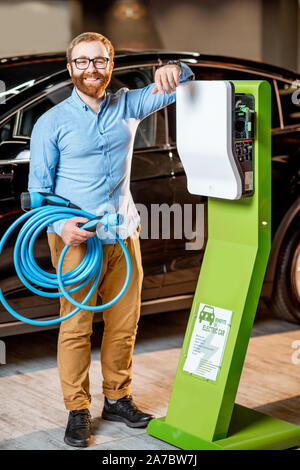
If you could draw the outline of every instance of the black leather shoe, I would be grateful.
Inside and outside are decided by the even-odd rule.
[[[105,396],[104,407],[102,413],[102,418],[107,420],[112,421],[124,422],[127,426],[135,428],[138,427],[146,427],[151,419],[154,419],[154,416],[143,412],[139,410],[133,402],[131,395],[120,399],[115,402],[117,403],[110,404]]]
[[[70,446],[81,447],[86,447],[88,446],[91,434],[91,417],[89,409],[83,409],[81,410],[76,410],[70,411],[67,425],[64,438],[64,442]]]

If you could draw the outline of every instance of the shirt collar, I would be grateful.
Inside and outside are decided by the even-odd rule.
[[[79,96],[76,90],[75,86],[74,85],[73,90],[71,96],[75,103],[76,103],[86,110],[90,108],[86,105],[86,104]],[[99,108],[99,112],[102,107],[102,106],[106,99],[107,95],[106,90],[104,93],[104,97],[100,104]]]

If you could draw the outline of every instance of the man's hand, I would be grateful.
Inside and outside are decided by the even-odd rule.
[[[168,95],[171,91],[175,91],[177,86],[179,85],[179,78],[182,71],[180,66],[175,64],[171,64],[167,65],[161,67],[156,70],[155,75],[155,86],[152,91],[152,94],[158,93],[164,94],[164,89]]]
[[[78,246],[86,240],[86,239],[95,235],[95,232],[90,232],[80,228],[78,226],[79,223],[86,223],[89,219],[81,217],[74,217],[67,220],[64,225],[62,231],[62,238],[65,244],[71,246]]]

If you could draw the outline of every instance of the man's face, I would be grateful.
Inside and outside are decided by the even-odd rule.
[[[100,69],[95,68],[94,63],[90,61],[88,68],[84,70],[79,70],[76,66],[74,61],[71,64],[67,63],[67,67],[74,84],[80,91],[89,96],[95,98],[101,97],[110,82],[113,66],[114,64],[109,62],[106,68]],[[76,45],[72,51],[72,59],[81,58],[87,58],[91,59],[103,57],[109,57],[105,45],[98,41],[91,42],[83,42]]]

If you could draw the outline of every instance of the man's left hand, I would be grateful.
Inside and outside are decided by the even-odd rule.
[[[152,91],[152,95],[158,92],[163,94],[165,90],[167,94],[170,94],[171,92],[176,90],[176,88],[179,84],[179,78],[182,71],[180,66],[175,64],[166,65],[161,67],[156,70],[155,75],[155,85]]]

